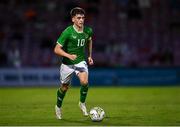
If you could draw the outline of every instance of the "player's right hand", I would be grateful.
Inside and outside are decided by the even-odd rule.
[[[75,60],[77,57],[77,55],[71,54],[69,57],[70,60]]]

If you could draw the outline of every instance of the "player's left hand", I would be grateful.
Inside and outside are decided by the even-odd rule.
[[[94,63],[92,57],[88,57],[88,61],[89,65],[93,65]]]

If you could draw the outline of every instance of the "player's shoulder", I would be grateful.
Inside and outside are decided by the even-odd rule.
[[[71,24],[70,26],[66,27],[63,32],[67,33],[71,32],[73,27],[72,26]]]
[[[84,26],[84,30],[85,32],[88,31],[92,31],[92,28],[88,26]]]
[[[88,26],[84,26],[84,32],[89,34],[93,33],[93,32],[92,28]]]

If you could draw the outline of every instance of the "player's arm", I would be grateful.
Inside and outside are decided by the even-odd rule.
[[[78,57],[77,56],[73,54],[69,54],[65,52],[62,48],[62,45],[61,45],[57,43],[54,49],[54,53],[60,56],[69,58],[70,60],[74,60]]]
[[[94,63],[92,57],[92,37],[90,37],[88,41],[89,41],[88,44],[88,61],[89,65],[93,65]]]

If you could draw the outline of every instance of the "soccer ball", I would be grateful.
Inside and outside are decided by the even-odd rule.
[[[90,111],[89,115],[92,121],[96,121],[97,122],[102,121],[105,116],[105,112],[102,108],[98,107],[93,107]]]

